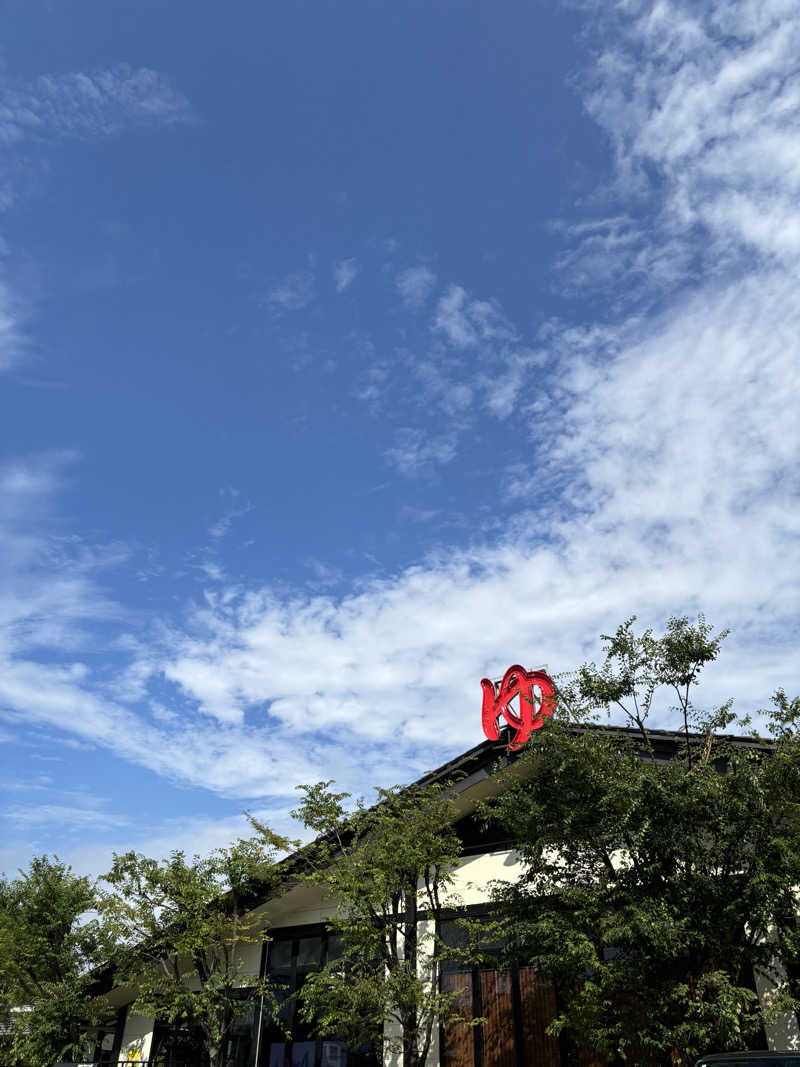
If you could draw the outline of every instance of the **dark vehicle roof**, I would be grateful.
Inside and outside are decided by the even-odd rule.
[[[784,1064],[788,1067],[797,1067],[800,1063],[800,1051],[796,1052],[786,1051],[780,1052],[754,1051],[752,1052],[724,1053],[711,1054],[701,1058],[696,1062],[695,1067],[725,1067],[725,1065],[737,1065],[741,1067],[779,1067]]]

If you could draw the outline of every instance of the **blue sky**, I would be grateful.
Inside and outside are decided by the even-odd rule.
[[[599,635],[631,614],[656,627],[672,614],[701,612],[734,631],[703,692],[709,703],[733,695],[741,712],[763,708],[776,686],[799,687],[797,493],[800,218],[800,17],[785,0],[631,3],[366,2],[220,5],[87,0],[76,6],[6,0],[7,45],[0,58],[0,733],[0,869],[53,849],[82,869],[102,871],[115,848],[204,850],[243,831],[245,807],[285,830],[296,783],[329,777],[356,791],[410,779],[480,740],[480,678],[518,661],[564,671],[599,653]]]

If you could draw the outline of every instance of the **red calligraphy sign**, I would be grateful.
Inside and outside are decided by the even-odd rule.
[[[481,680],[483,692],[482,723],[484,732],[489,740],[498,740],[500,736],[498,719],[501,715],[515,732],[508,746],[509,750],[518,749],[529,739],[532,732],[542,727],[545,717],[552,717],[555,707],[555,684],[548,674],[542,670],[528,671],[518,665],[513,665],[506,672],[501,682],[495,683],[488,679]],[[541,695],[538,706],[534,689],[538,689]],[[517,697],[518,714],[511,705]]]

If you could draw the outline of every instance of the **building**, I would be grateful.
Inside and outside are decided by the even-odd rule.
[[[552,986],[531,967],[515,966],[508,970],[462,969],[454,964],[441,975],[442,988],[462,990],[466,1012],[486,1020],[475,1028],[455,1027],[449,1032],[439,1027],[429,1057],[429,1067],[533,1067],[539,1065],[590,1067],[600,1063],[591,1050],[570,1048],[544,1032],[558,1008]],[[504,726],[497,739],[485,741],[421,779],[419,784],[448,781],[461,776],[454,788],[459,816],[456,825],[464,850],[457,874],[456,890],[471,914],[478,917],[489,912],[487,883],[500,879],[515,880],[521,869],[508,838],[499,830],[483,830],[472,814],[477,802],[497,791],[495,768],[516,760],[507,745],[513,734]],[[327,961],[335,946],[325,924],[332,910],[320,887],[293,883],[288,877],[284,890],[257,905],[272,940],[262,947],[254,944],[242,964],[247,974],[268,974],[291,991],[297,990],[314,967]],[[232,1048],[234,1067],[365,1067],[375,1059],[366,1052],[347,1052],[341,1042],[316,1040],[297,1019],[288,1019],[293,1038],[291,1042],[261,1018],[257,1002],[237,1023]],[[201,1063],[191,1030],[165,1026],[128,1011],[132,990],[115,989],[111,998],[119,1013],[99,1039],[98,1058],[107,1063],[177,1067]],[[786,1016],[767,1029],[764,1044],[771,1048],[800,1048],[800,1034],[795,1016]],[[651,731],[657,758],[670,759],[682,742],[682,736],[664,731]],[[595,726],[622,738],[636,736],[631,729]],[[457,934],[444,921],[439,933],[444,939]],[[732,739],[733,744],[754,747],[757,743],[748,739]],[[754,986],[762,993],[757,974]]]

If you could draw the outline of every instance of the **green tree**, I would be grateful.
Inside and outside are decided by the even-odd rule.
[[[172,1024],[185,1024],[198,1028],[212,1067],[224,1062],[233,1023],[248,1010],[253,999],[262,996],[265,1013],[275,1013],[276,1001],[269,983],[244,970],[243,950],[250,944],[261,943],[269,937],[253,907],[258,893],[264,897],[280,881],[276,855],[291,843],[262,828],[258,839],[240,840],[205,857],[188,858],[178,850],[161,862],[133,852],[115,856],[111,871],[104,877],[111,887],[100,904],[103,916],[122,947],[117,952],[118,975],[132,981],[138,992],[132,1009]]]
[[[301,787],[305,796],[294,815],[320,837],[305,854],[305,878],[324,887],[337,907],[329,928],[341,938],[342,954],[308,979],[301,993],[301,1011],[322,1036],[338,1036],[354,1049],[369,1041],[377,1051],[402,1049],[404,1067],[419,1067],[426,1061],[437,1019],[445,1024],[461,1017],[456,1004],[458,993],[440,991],[439,974],[443,949],[435,936],[435,922],[446,905],[453,905],[452,874],[462,849],[453,825],[456,815],[453,799],[443,784],[378,791],[378,804],[368,808],[361,799],[351,812],[344,806],[350,795],[331,791],[332,781]]]
[[[108,957],[110,943],[98,920],[90,916],[97,903],[97,891],[91,879],[75,875],[70,868],[56,857],[35,857],[17,879],[0,878],[0,1015],[12,1020],[13,1029],[2,1051],[4,1062],[34,1067],[46,1067],[60,1060],[91,1058],[96,1037],[93,1028],[108,1009],[97,993],[97,969]]]
[[[695,690],[702,668],[717,657],[722,640],[701,617],[695,625],[684,618],[671,619],[663,636],[634,632],[632,618],[604,640],[606,655],[603,665],[586,664],[560,686],[556,715],[527,744],[505,790],[484,812],[510,829],[525,869],[517,883],[494,890],[516,952],[554,977],[562,1009],[553,1027],[621,1062],[687,1064],[706,1051],[746,1048],[766,1019],[752,986],[752,966],[770,975],[778,990],[771,1010],[794,1006],[774,958],[797,956],[798,945],[794,889],[800,882],[800,704],[778,693],[768,714],[768,745],[754,735],[750,747],[733,744],[722,732],[748,723],[735,718],[729,703],[705,713],[694,705]],[[650,723],[657,713],[661,723],[670,710],[683,742],[672,755]],[[596,722],[599,712],[620,712],[636,732],[626,738]]]

